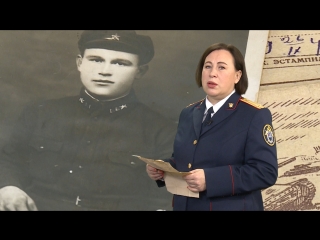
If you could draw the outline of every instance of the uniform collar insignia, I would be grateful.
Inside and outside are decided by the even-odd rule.
[[[233,103],[229,103],[229,108],[233,108],[234,103],[233,105]]]
[[[127,108],[127,106],[125,103],[124,105],[118,106],[114,108],[110,108],[109,111],[111,113],[119,111],[125,109],[123,108]]]
[[[130,106],[134,105],[137,100],[133,91],[130,94],[123,98],[118,100],[112,101],[99,101],[98,99],[92,98],[92,96],[84,89],[82,89],[79,96],[78,100],[82,106],[90,110],[91,111],[101,110],[105,111],[109,113],[113,113],[121,111],[126,109]]]
[[[112,113],[120,111],[126,108],[127,108],[127,104],[123,104],[119,106],[111,107],[109,109],[109,113]],[[90,103],[83,98],[84,97],[80,97],[79,100],[79,102],[85,106],[86,107],[90,109],[92,109],[90,108],[98,103]]]

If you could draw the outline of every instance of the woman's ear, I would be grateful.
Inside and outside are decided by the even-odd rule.
[[[240,70],[239,69],[236,73],[236,77],[235,84],[237,84],[240,80],[242,75],[242,71]]]
[[[76,63],[78,70],[81,65],[82,61],[82,57],[79,53],[76,58]]]
[[[148,65],[141,65],[140,67],[139,65],[138,71],[135,78],[138,79],[140,78],[148,71],[149,67]]]

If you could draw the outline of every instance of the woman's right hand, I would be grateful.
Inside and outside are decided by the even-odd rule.
[[[146,166],[146,171],[149,177],[153,180],[162,180],[164,176],[164,171],[161,170],[153,167],[148,164]]]

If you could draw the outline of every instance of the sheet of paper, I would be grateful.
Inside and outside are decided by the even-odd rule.
[[[180,172],[173,168],[170,163],[166,162],[162,160],[157,160],[145,158],[137,155],[131,155],[138,158],[148,164],[152,166],[165,172],[164,177],[167,189],[170,193],[180,195],[191,197],[199,198],[199,193],[196,193],[191,191],[187,188],[187,184],[183,177],[184,176],[190,174],[187,172]]]
[[[199,198],[199,193],[196,193],[191,191],[187,188],[187,184],[185,180],[183,179],[181,174],[178,174],[170,172],[165,172],[164,179],[166,183],[166,187],[169,192],[174,194],[186,196],[191,197]]]

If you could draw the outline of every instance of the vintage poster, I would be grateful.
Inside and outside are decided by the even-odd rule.
[[[277,146],[279,172],[278,179],[275,185],[263,191],[265,211],[316,211],[320,209],[320,187],[319,183],[320,173],[320,99],[319,95],[320,83],[320,30],[270,30],[266,43],[264,59],[259,91],[257,101],[264,106],[269,108],[272,114]]]

